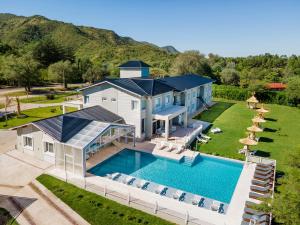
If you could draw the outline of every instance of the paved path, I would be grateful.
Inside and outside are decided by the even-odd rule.
[[[30,156],[14,150],[0,155],[0,167],[1,171],[0,176],[0,207],[3,207],[10,211],[11,214],[16,217],[19,224],[24,225],[72,225],[76,224],[81,225],[87,225],[88,223],[83,219],[79,215],[57,198],[47,189],[34,179],[46,170],[52,167],[52,165],[48,163],[35,159]]]
[[[16,131],[12,131],[0,130],[0,154],[3,153],[7,152],[9,150],[15,149],[17,135]],[[1,167],[0,169],[1,171]]]

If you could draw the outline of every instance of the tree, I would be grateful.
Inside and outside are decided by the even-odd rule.
[[[222,70],[220,74],[221,78],[221,81],[225,84],[235,85],[235,86],[239,84],[240,76],[239,78],[239,73],[233,68],[226,68]]]
[[[63,84],[64,88],[67,88],[67,84],[71,81],[73,71],[73,67],[70,61],[66,60],[68,61],[60,61],[49,66],[48,69],[48,79],[56,82],[60,82]]]
[[[49,65],[57,62],[63,60],[63,61],[68,60],[73,62],[74,60],[74,52],[69,48],[63,46],[55,42],[51,39],[45,39],[38,43],[34,48],[32,53],[34,58],[35,59],[40,62],[43,66],[48,67]]]
[[[293,76],[295,77],[291,77],[288,81],[287,87],[286,91],[289,99],[294,105],[300,104],[300,76]]]
[[[204,55],[197,51],[187,51],[181,54],[180,54],[176,57],[171,69],[172,72],[176,74],[197,74],[210,76],[212,75],[210,66],[209,65],[207,60]]]
[[[22,57],[18,57],[10,56],[12,57],[7,57],[2,72],[7,80],[12,80],[16,81],[19,85],[20,86],[24,86],[26,91],[26,92],[30,92],[31,90],[32,85],[38,82],[40,78],[39,69],[39,63],[33,59],[30,55],[26,55]]]
[[[104,79],[105,77],[109,75],[109,72],[107,66],[104,66],[94,65],[90,67],[89,67],[85,73],[83,75],[83,79],[86,80],[91,83],[94,83],[95,81]]]

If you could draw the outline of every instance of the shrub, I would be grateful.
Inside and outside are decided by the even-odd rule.
[[[49,100],[54,100],[55,99],[55,95],[53,94],[46,94],[46,99]]]

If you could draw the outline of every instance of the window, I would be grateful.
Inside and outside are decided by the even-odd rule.
[[[33,142],[31,137],[25,136],[23,138],[23,143],[24,147],[31,149],[33,148]]]
[[[137,109],[138,102],[136,100],[132,100],[131,103],[131,109],[133,110]]]
[[[54,148],[53,143],[45,142],[44,143],[44,151],[45,153],[54,154]]]
[[[193,97],[196,97],[196,92],[193,92]]]
[[[155,98],[155,107],[158,108],[161,106],[161,98],[159,97],[157,98]]]
[[[142,119],[141,122],[141,132],[142,134],[145,133],[145,119]]]
[[[170,104],[171,100],[171,96],[169,95],[167,95],[165,99],[165,103],[166,105]]]
[[[116,101],[116,98],[111,98],[111,101]]]
[[[144,109],[146,109],[146,100],[141,100],[141,107],[142,111]]]
[[[85,104],[89,103],[89,96],[84,96],[84,102]]]
[[[102,97],[102,101],[106,101],[108,99],[106,97]]]

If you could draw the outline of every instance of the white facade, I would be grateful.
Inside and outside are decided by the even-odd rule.
[[[134,68],[129,68],[125,67],[127,68],[120,68],[120,78],[131,78],[144,77],[148,77],[149,75],[149,69],[148,67]]]

